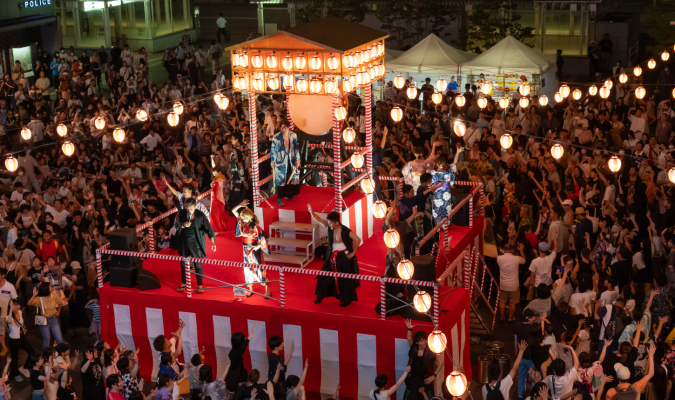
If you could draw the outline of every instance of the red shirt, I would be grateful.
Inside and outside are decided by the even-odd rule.
[[[538,238],[535,232],[530,234],[526,234],[525,237],[528,242],[534,247],[537,247],[538,242]]]
[[[43,241],[44,242],[39,243],[36,254],[40,256],[44,262],[48,257],[52,257],[57,261],[57,255],[62,252],[61,246],[56,240],[52,239],[52,241],[48,243]]]

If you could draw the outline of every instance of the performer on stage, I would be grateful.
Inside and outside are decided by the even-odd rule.
[[[232,143],[232,150],[230,154],[229,161],[230,189],[228,201],[231,210],[242,201],[246,196],[247,183],[246,179],[245,170],[244,150],[238,141],[237,136],[233,136]]]
[[[450,190],[453,186],[457,172],[456,167],[454,163],[448,165],[447,161],[443,155],[441,155],[436,159],[437,169],[431,172],[432,177],[435,185],[442,183],[444,184],[433,193],[433,216],[437,224],[441,222],[451,212],[452,206],[451,194]],[[448,227],[452,224],[448,219]]]
[[[281,207],[284,206],[283,198],[285,197],[289,200],[295,200],[294,196],[300,192],[299,185],[299,177],[300,157],[297,135],[293,132],[289,130],[288,123],[284,121],[281,126],[281,131],[276,134],[272,139],[271,154],[271,166],[273,171],[277,197],[276,204]]]
[[[355,254],[362,240],[353,232],[340,222],[340,213],[332,212],[327,215],[327,220],[322,219],[313,212],[309,204],[308,209],[314,220],[328,228],[328,245],[326,253],[326,260],[322,270],[343,273],[359,274],[359,270]],[[325,297],[337,297],[341,302],[340,307],[345,307],[358,300],[356,290],[359,285],[359,279],[337,278],[326,276],[318,276],[315,292],[317,296],[316,304],[320,304]]]
[[[193,198],[195,194],[194,191],[194,187],[190,184],[184,184],[180,192],[174,189],[168,182],[166,178],[163,179],[166,186],[174,195],[175,199],[179,200],[176,205],[179,210],[183,210],[188,199]],[[173,227],[170,231],[170,248],[174,250],[179,250],[181,245],[178,241],[178,235],[177,233],[180,227],[178,213],[175,218]],[[210,215],[209,211],[201,202],[197,201],[197,209],[206,215],[207,220],[209,219]]]
[[[237,223],[235,233],[235,237],[242,237],[244,262],[252,264],[264,264],[263,251],[269,255],[270,253],[267,241],[268,234],[262,230],[256,216],[251,210],[246,207],[248,200],[244,200],[232,210],[237,218]],[[245,276],[245,281],[248,285],[248,291],[245,297],[251,297],[253,294],[253,283],[261,283],[265,288],[265,295],[267,299],[271,298],[272,294],[269,288],[268,284],[264,284],[266,276],[265,270],[260,269],[244,268]]]
[[[185,208],[178,213],[179,228],[176,235],[180,238],[179,254],[183,257],[206,258],[206,246],[205,235],[209,237],[212,251],[216,251],[216,236],[209,222],[208,216],[201,211],[197,209],[197,202],[195,198],[188,198],[185,202]],[[195,262],[193,266],[195,271],[198,287],[197,293],[202,293],[204,290],[202,286],[202,275],[203,273],[202,264]],[[182,283],[178,288],[179,292],[185,290],[186,286],[185,262],[181,260],[181,273]]]
[[[417,189],[420,185],[420,178],[423,173],[433,170],[435,158],[435,148],[440,145],[440,142],[434,142],[433,147],[430,154],[426,160],[422,160],[424,149],[420,146],[414,147],[414,153],[415,159],[408,162],[403,168],[401,172],[404,178],[406,184],[413,186],[414,191],[417,192]]]
[[[225,217],[227,212],[225,208],[225,204],[224,191],[227,184],[224,175],[220,172],[215,173],[215,177],[211,184],[212,189],[210,213],[210,221],[214,231],[218,233],[227,231],[227,226]]]

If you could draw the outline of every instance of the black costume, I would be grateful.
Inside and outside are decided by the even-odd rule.
[[[183,257],[206,258],[206,242],[205,235],[209,237],[214,243],[216,237],[207,216],[199,210],[195,210],[193,220],[186,208],[180,211],[178,215],[179,225],[176,236],[180,237],[179,255]],[[194,267],[196,274],[197,284],[201,286],[203,273],[202,264],[195,262]],[[185,266],[184,261],[181,261],[181,273],[182,283],[186,284]],[[187,228],[182,226],[190,220],[192,224]]]
[[[341,224],[341,238],[347,250],[337,251],[333,251],[334,231],[328,226],[328,245],[326,249],[325,263],[321,270],[343,273],[359,274],[358,264],[355,255],[350,261],[345,254],[353,252],[353,241],[350,237],[351,230],[345,226]],[[328,276],[318,276],[315,292],[318,302],[327,297],[336,297],[345,305],[358,300],[356,289],[360,283],[358,279],[340,278],[336,278]]]

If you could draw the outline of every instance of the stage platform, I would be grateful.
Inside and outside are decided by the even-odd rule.
[[[119,340],[125,349],[140,349],[141,375],[149,381],[157,372],[157,354],[152,347],[153,340],[158,334],[170,335],[177,327],[179,317],[187,324],[183,333],[185,362],[205,345],[206,363],[212,365],[216,378],[221,375],[228,362],[231,334],[239,331],[247,334],[255,323],[256,331],[245,357],[246,370],[257,368],[264,377],[267,372],[268,338],[274,335],[283,336],[287,351],[295,340],[295,351],[287,374],[300,375],[304,359],[309,358],[310,367],[306,383],[309,396],[314,399],[330,397],[339,382],[341,386],[340,398],[367,400],[377,374],[388,374],[391,383],[404,371],[408,360],[407,330],[400,316],[381,320],[374,307],[380,302],[380,282],[362,281],[358,290],[359,300],[342,309],[336,298],[326,299],[319,305],[314,304],[315,276],[285,270],[286,289],[285,294],[286,308],[281,308],[278,301],[256,296],[236,302],[231,288],[210,289],[189,299],[175,290],[180,283],[180,265],[178,261],[149,259],[144,262],[144,268],[156,274],[162,283],[162,288],[149,291],[132,288],[110,287],[107,283],[100,289],[103,339],[115,346]],[[447,336],[449,353],[468,378],[472,376],[469,355],[469,297],[466,289],[441,287],[439,329]],[[386,249],[382,239],[381,220],[374,220],[374,237],[365,241],[357,253],[361,274],[379,276],[384,272]],[[242,262],[241,240],[234,237],[234,218],[228,218],[228,231],[217,236],[217,252],[207,251],[207,258]],[[243,268],[205,265],[204,274],[220,281],[205,279],[204,287],[244,283]],[[464,236],[482,227],[482,219],[476,219],[473,227],[451,227],[452,244],[461,245]],[[439,386],[443,377],[453,370],[452,360],[446,355],[444,373],[439,375]],[[431,323],[415,321],[416,328],[431,333]],[[320,269],[324,262],[316,259],[304,269]],[[279,283],[275,282],[270,285],[274,298],[279,299]],[[268,280],[279,280],[278,271],[269,271]],[[262,287],[254,286],[257,293],[263,293]],[[396,397],[402,399],[402,389]]]

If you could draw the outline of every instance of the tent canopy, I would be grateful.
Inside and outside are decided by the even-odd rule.
[[[459,65],[472,59],[476,54],[462,51],[455,48],[446,43],[434,34],[431,34],[413,47],[392,61],[389,62],[385,65],[387,70],[398,72],[441,74],[450,74],[459,72]]]
[[[508,36],[488,50],[469,61],[462,64],[461,67],[462,74],[477,74],[482,73],[489,74],[514,73],[527,75],[536,74],[542,74],[556,65],[556,55],[549,55],[533,49],[511,36]]]
[[[404,51],[398,50],[394,50],[385,48],[385,62],[388,63],[392,61],[404,53]]]

